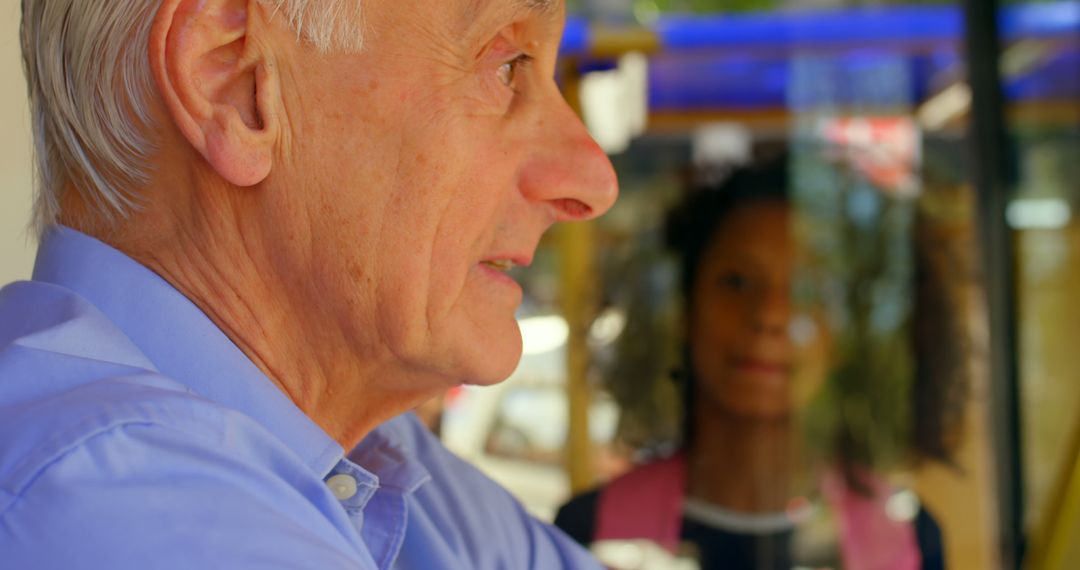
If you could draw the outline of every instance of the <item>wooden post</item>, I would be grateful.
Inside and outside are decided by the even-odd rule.
[[[587,341],[589,329],[596,312],[596,279],[594,263],[594,228],[592,222],[579,222],[564,225],[560,230],[559,245],[562,258],[561,295],[564,314],[569,326],[569,336],[567,342],[567,396],[569,407],[569,421],[567,445],[567,471],[572,492],[577,493],[587,490],[593,486],[596,478],[592,468],[593,449],[589,433],[589,418],[588,413],[591,397],[588,375],[591,357]]]
[[[561,262],[560,295],[562,310],[568,325],[566,383],[568,407],[568,432],[566,448],[566,470],[571,490],[575,494],[587,490],[594,484],[595,476],[592,467],[592,447],[589,431],[590,388],[588,382],[588,373],[591,358],[588,343],[588,332],[596,313],[597,279],[595,265],[594,225],[592,221],[565,223],[559,228],[558,241]],[[562,76],[564,96],[580,117],[581,111],[579,93],[580,75],[573,61],[564,63]]]

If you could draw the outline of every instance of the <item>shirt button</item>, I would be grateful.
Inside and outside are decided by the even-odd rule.
[[[326,483],[335,497],[340,501],[348,500],[357,494],[358,488],[356,480],[351,476],[347,474],[338,474],[329,478]]]

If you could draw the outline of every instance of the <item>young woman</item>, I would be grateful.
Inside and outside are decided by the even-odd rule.
[[[792,284],[798,253],[791,231],[786,161],[775,161],[735,173],[719,188],[697,192],[673,216],[668,240],[681,253],[686,335],[685,370],[682,376],[686,418],[682,450],[670,457],[637,468],[603,488],[578,496],[560,509],[555,524],[584,545],[606,540],[650,539],[673,553],[690,551],[703,568],[789,569],[797,566],[892,570],[943,568],[940,530],[911,494],[896,490],[866,468],[854,482],[850,473],[813,463],[800,448],[798,414],[819,390],[826,374],[829,338],[810,308],[792,305]]]

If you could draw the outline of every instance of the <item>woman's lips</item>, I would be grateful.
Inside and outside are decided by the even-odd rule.
[[[786,376],[790,374],[791,366],[785,363],[753,358],[736,359],[733,363],[735,368],[740,371],[754,374],[773,375],[782,375]]]

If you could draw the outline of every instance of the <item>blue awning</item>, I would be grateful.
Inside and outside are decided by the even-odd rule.
[[[910,75],[908,101],[921,101],[945,85],[941,82],[956,79],[964,62],[960,56],[964,24],[961,10],[955,6],[896,6],[822,11],[781,11],[740,15],[693,16],[664,15],[649,28],[657,36],[660,49],[652,55],[650,69],[650,104],[653,110],[754,109],[793,106],[789,90],[794,55],[826,49],[839,68],[854,72],[885,62],[895,66],[898,57],[904,58]],[[1006,43],[1022,39],[1074,38],[1057,44],[1056,51],[1015,77],[1006,78],[1005,93],[1010,100],[1080,100],[1080,1],[1068,1],[1011,6],[1001,10],[1001,27]],[[588,61],[594,40],[588,22],[578,18],[569,18],[561,53]]]
[[[732,15],[663,15],[648,28],[659,37],[661,51],[668,52],[695,50],[743,50],[763,47],[774,48],[814,47],[855,43],[885,46],[909,43],[958,42],[963,38],[963,16],[958,6],[891,6],[837,10],[792,10]],[[1080,31],[1080,1],[1061,1],[1011,6],[1001,9],[1000,27],[1006,40],[1077,35]],[[561,51],[565,55],[587,56],[594,43],[589,23],[581,17],[572,17],[567,20]]]

